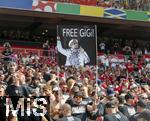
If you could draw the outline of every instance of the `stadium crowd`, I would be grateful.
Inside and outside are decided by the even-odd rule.
[[[97,4],[98,6],[107,7],[111,7],[120,9],[124,9],[137,10],[149,11],[150,9],[150,1],[148,0],[98,0]]]
[[[112,7],[120,9],[125,9],[138,10],[149,11],[150,9],[150,1],[148,0],[87,0],[89,1],[83,0],[45,0],[47,1],[62,2],[68,3],[72,3],[84,5],[91,5],[103,7]]]
[[[140,52],[136,54],[137,59],[133,59],[131,54],[127,54],[126,50],[133,52],[129,48],[125,46],[123,50],[125,51],[126,58],[125,62],[121,63],[112,63],[108,61],[108,63],[102,63],[101,59],[98,62],[98,66],[88,66],[76,68],[72,66],[66,67],[64,66],[58,67],[56,60],[50,60],[47,58],[42,58],[35,54],[18,54],[14,53],[12,48],[9,43],[4,43],[4,49],[1,54],[0,71],[0,120],[3,121],[7,120],[10,121],[149,121],[150,117],[150,65],[149,61],[146,61],[141,58],[142,54]],[[13,116],[10,111],[10,114],[7,118],[5,114],[6,112],[6,103],[5,98],[6,96],[17,97],[31,98],[31,116],[25,115],[21,117],[19,112],[17,116]],[[42,108],[46,107],[47,113],[42,116],[35,116],[33,113],[33,109],[38,107]],[[40,102],[33,103],[33,99],[37,97],[44,97],[47,101],[46,105]],[[105,43],[101,41],[99,51],[105,54],[107,51]],[[114,55],[119,51],[114,50]]]

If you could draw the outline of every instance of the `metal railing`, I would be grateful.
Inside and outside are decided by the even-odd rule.
[[[43,49],[41,48],[42,49],[38,49],[24,48],[12,47],[13,51],[17,54],[22,55],[22,56],[28,54],[28,55],[31,54],[35,54],[39,56],[40,57],[44,57],[43,53]],[[48,54],[47,58],[51,60],[56,60],[57,56],[57,51],[54,49],[50,49],[48,50]],[[108,55],[104,55],[108,57],[107,58],[115,59],[122,60],[122,59],[125,60],[125,55],[121,54],[116,54],[118,55],[112,54]],[[144,54],[142,55],[144,60],[148,60],[149,62],[150,58],[150,54]],[[4,48],[2,47],[0,47],[0,52],[2,52]],[[137,56],[135,55],[130,55],[134,58],[137,58]],[[100,55],[96,55],[99,57],[100,57],[104,54],[98,54]]]
[[[39,57],[43,57],[44,56],[43,53],[43,49],[36,49],[26,48],[22,48],[12,47],[12,50],[17,54],[23,55],[28,54],[35,54],[39,56]],[[46,56],[50,59],[55,59],[56,58],[56,54],[57,54],[56,50],[52,49],[49,49],[48,52],[48,56]],[[3,50],[3,47],[0,47],[0,52],[4,51]]]

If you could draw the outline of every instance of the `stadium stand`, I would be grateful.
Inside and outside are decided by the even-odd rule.
[[[150,1],[148,0],[48,0],[49,1],[58,2],[71,3],[84,5],[95,6],[108,7],[112,7],[120,9],[124,9],[137,10],[150,11]],[[48,1],[46,0],[44,0],[46,1]]]
[[[139,35],[146,40],[138,40],[139,33],[149,32],[146,27],[142,27],[142,23],[140,26],[143,31],[138,28],[137,24],[133,26],[126,24],[121,28],[120,26],[117,28],[127,29],[127,34],[120,34],[119,38],[115,38],[111,37],[112,33],[111,33],[118,24],[114,24],[111,31],[108,31],[109,28],[102,26],[103,22],[101,25],[101,31],[97,31],[101,34],[98,38],[97,46],[98,50],[97,57],[98,61],[97,65],[93,66],[86,65],[85,67],[63,66],[58,66],[56,40],[56,36],[51,39],[47,39],[51,36],[45,37],[41,31],[40,30],[40,35],[35,35],[32,29],[29,33],[29,31],[11,28],[7,29],[0,28],[0,85],[0,121],[76,121],[140,121],[138,120],[149,121],[150,117],[150,47],[149,36],[145,37],[147,35]],[[81,4],[84,5],[88,5],[108,7],[113,7],[121,9],[150,10],[149,4],[149,0],[117,0],[113,1],[109,0],[47,0],[49,1]],[[35,30],[42,25],[42,23],[36,28],[35,26],[39,24],[40,22],[31,21],[26,28],[35,28]],[[48,46],[48,54],[44,53],[43,43],[48,40],[49,40]],[[137,30],[135,36],[138,36],[135,40],[133,36],[125,36],[132,31],[134,35],[134,30]],[[55,26],[62,20],[56,19],[52,20],[52,21],[56,21]],[[46,111],[44,115],[36,115],[38,114],[42,114],[41,111]],[[17,26],[17,17],[13,24]],[[125,32],[118,29],[120,33]],[[0,18],[0,22],[4,22]],[[113,26],[109,24],[105,26]],[[44,32],[47,31],[44,27]],[[21,110],[16,108],[21,107]],[[129,29],[133,29],[130,32]],[[127,37],[133,37],[131,39]]]

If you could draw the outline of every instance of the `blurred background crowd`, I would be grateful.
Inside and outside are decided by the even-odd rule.
[[[61,2],[66,3],[72,3],[84,5],[90,5],[104,7],[112,7],[120,9],[124,9],[137,10],[149,11],[150,9],[150,1],[148,0],[87,0],[89,1],[83,0],[44,0],[47,1]]]
[[[145,33],[143,37],[145,40],[135,40],[131,38],[127,39],[126,34],[121,36],[125,38],[118,38],[108,37],[109,33],[105,37],[103,33],[98,39],[97,48],[98,48],[97,57],[97,65],[93,66],[85,65],[87,66],[78,68],[71,66],[58,66],[57,59],[56,34],[52,29],[43,29],[38,32],[35,30],[43,23],[37,22],[27,26],[21,23],[22,28],[16,27],[19,22],[18,22],[13,23],[14,27],[8,25],[6,28],[0,28],[0,52],[0,121],[149,121],[150,119],[150,43],[148,39],[146,40]],[[150,0],[44,0],[49,1],[68,3],[72,4],[73,3],[84,5],[88,5],[101,7],[122,9],[137,10],[150,11]],[[27,116],[27,106],[22,107],[24,110],[24,116],[21,116],[21,109],[17,109],[18,113],[15,117],[11,111],[9,112],[9,116],[6,116],[6,98],[10,97],[12,101],[10,108],[13,106],[16,110],[18,100],[22,98],[27,99],[27,98],[31,99],[25,101],[30,104],[30,109],[31,115]],[[35,109],[42,109],[47,111],[45,115],[37,116],[34,114]],[[37,98],[45,98],[46,103],[33,101]],[[27,48],[22,48],[22,46],[27,46]],[[138,39],[138,32],[137,37]]]

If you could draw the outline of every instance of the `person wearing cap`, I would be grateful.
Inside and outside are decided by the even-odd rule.
[[[110,86],[107,90],[107,95],[110,97],[114,97],[115,96],[115,92],[113,88],[111,87]]]
[[[135,108],[133,106],[134,100],[134,96],[130,93],[128,92],[125,96],[125,98],[126,102],[122,108],[122,113],[128,117],[129,118],[136,113]]]
[[[113,88],[112,87],[108,87],[106,90],[106,94],[107,94],[105,98],[104,98],[102,102],[105,104],[114,98],[115,98],[115,92]]]
[[[83,102],[83,96],[82,92],[78,91],[80,92],[76,92],[74,95],[73,102],[71,105],[72,109],[72,115],[76,117],[81,119],[81,121],[87,121],[87,114],[88,116],[87,109],[87,104],[86,106]]]
[[[91,61],[90,60],[90,59],[88,55],[84,49],[80,46],[79,47],[79,43],[77,39],[72,39],[70,40],[68,45],[70,49],[64,49],[62,46],[60,39],[60,37],[57,37],[57,41],[58,39],[57,44],[58,50],[62,55],[66,56],[66,61],[65,65],[68,66],[72,65],[74,66],[78,66],[76,67],[81,66],[83,66]]]
[[[129,121],[127,117],[123,114],[120,112],[118,112],[118,101],[115,99],[111,101],[107,103],[106,102],[105,109],[106,115],[104,115],[104,121]]]
[[[75,92],[76,93],[80,91],[80,88],[77,86],[73,86],[73,88],[71,90],[69,97],[66,101],[66,103],[70,104],[71,106],[73,104]]]
[[[62,110],[63,117],[57,120],[58,121],[80,121],[82,120],[76,117],[72,116],[72,110],[70,105],[68,104],[63,104],[61,107],[61,112]]]

